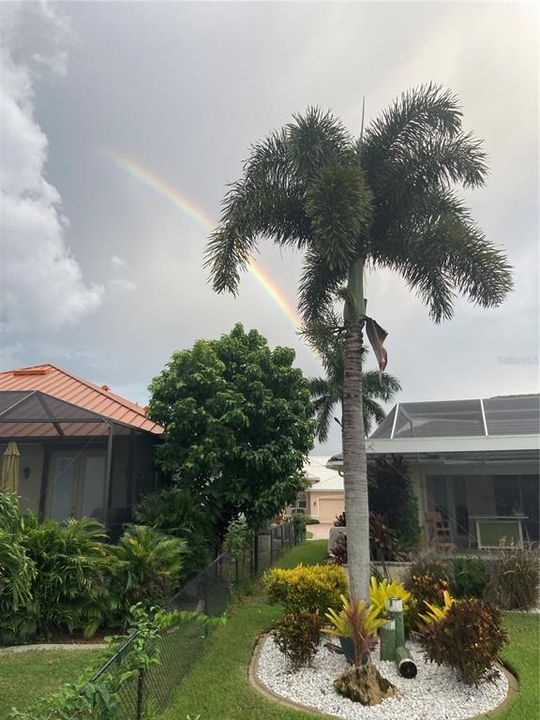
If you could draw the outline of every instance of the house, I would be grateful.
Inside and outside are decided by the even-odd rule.
[[[134,503],[141,494],[155,485],[154,449],[163,434],[163,428],[147,417],[145,408],[113,393],[106,385],[98,386],[50,363],[0,373],[0,454],[4,452],[8,442],[15,441],[20,453],[19,495],[24,508],[39,514],[41,518],[52,518],[62,521],[70,517],[90,516],[100,520],[113,530],[131,519]]]
[[[306,489],[298,494],[296,504],[291,510],[295,512],[300,512],[324,524],[332,524],[337,516],[343,512],[344,506],[343,480],[338,471],[327,467],[328,456],[310,456],[304,467],[304,472],[306,479]]]
[[[368,459],[382,456],[395,455],[403,456],[408,462],[419,506],[419,520],[426,542],[432,542],[443,526],[456,548],[489,548],[498,546],[501,542],[520,544],[525,540],[539,541],[539,505],[540,395],[514,395],[482,399],[401,403],[397,404],[365,443]],[[333,470],[342,471],[342,454],[332,456],[326,465]]]

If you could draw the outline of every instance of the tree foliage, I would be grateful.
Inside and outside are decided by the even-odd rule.
[[[303,463],[312,447],[315,430],[308,383],[299,369],[293,367],[294,351],[283,347],[270,349],[265,339],[256,331],[246,332],[238,323],[231,333],[213,341],[199,340],[191,349],[175,353],[164,370],[151,384],[150,416],[167,429],[165,440],[158,453],[158,461],[163,469],[176,474],[178,485],[189,488],[213,517],[218,534],[222,535],[229,521],[243,513],[251,527],[256,528],[292,502],[303,485]]]
[[[342,325],[336,313],[331,311],[323,318],[305,325],[302,332],[304,339],[317,354],[325,372],[325,377],[315,377],[310,379],[310,385],[317,422],[317,436],[321,443],[327,440],[332,419],[337,406],[341,405],[343,397],[344,367],[344,343]],[[379,424],[387,416],[380,402],[389,403],[402,388],[398,379],[389,373],[382,374],[375,370],[363,371],[362,386],[364,430],[367,437],[373,426]],[[364,356],[368,351],[364,347]]]

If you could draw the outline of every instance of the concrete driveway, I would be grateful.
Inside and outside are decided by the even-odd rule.
[[[312,539],[316,540],[323,539],[328,540],[329,536],[330,528],[332,527],[332,523],[323,523],[319,524],[307,525],[306,530],[314,535]]]

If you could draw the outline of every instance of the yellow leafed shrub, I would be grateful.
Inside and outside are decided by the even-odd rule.
[[[337,609],[341,607],[341,596],[348,593],[348,585],[346,573],[341,567],[333,565],[317,565],[307,566],[299,565],[292,569],[273,568],[264,574],[264,585],[269,602],[282,604],[287,612],[300,612],[317,613],[323,616],[329,608]]]
[[[378,581],[375,577],[371,577],[370,586],[370,600],[372,604],[379,608],[379,612],[383,614],[386,612],[386,603],[389,598],[398,598],[402,600],[403,609],[404,613],[408,610],[411,598],[410,592],[400,583],[394,580],[390,582],[385,579]]]

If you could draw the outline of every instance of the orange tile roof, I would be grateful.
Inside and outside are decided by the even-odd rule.
[[[105,386],[99,386],[78,377],[63,369],[50,364],[45,364],[8,371],[0,372],[0,391],[37,390],[135,428],[157,434],[161,434],[165,431],[162,426],[150,420],[146,414],[146,408],[113,393]]]

